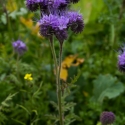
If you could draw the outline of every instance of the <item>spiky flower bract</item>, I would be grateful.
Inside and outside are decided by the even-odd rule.
[[[106,125],[114,123],[115,119],[115,116],[113,112],[104,111],[104,113],[103,111],[100,117],[100,122],[103,124],[101,125]]]
[[[20,55],[24,54],[24,53],[27,49],[26,44],[20,40],[18,40],[14,42],[13,41],[12,45],[16,53]]]

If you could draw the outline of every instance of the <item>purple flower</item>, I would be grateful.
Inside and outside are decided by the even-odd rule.
[[[36,11],[39,7],[39,6],[44,4],[44,0],[26,0],[26,4],[27,8],[31,11]]]
[[[58,26],[59,30],[67,29],[67,26],[69,22],[69,18],[65,17],[66,16],[62,16],[58,18]]]
[[[125,47],[121,48],[120,48],[119,52],[121,53],[118,55],[118,67],[120,71],[125,72]]]
[[[78,2],[78,0],[27,0],[27,7],[32,11],[36,10],[39,6],[40,7],[41,19],[39,20],[40,28],[40,34],[45,37],[47,38],[48,36],[49,38],[53,35],[55,35],[57,39],[61,42],[62,42],[67,39],[68,34],[67,33],[68,28],[70,28],[74,33],[78,33],[82,32],[82,31],[84,27],[84,23],[82,17],[82,15],[76,12],[72,11],[73,12],[68,12],[68,8],[67,7],[70,3],[71,2],[76,3],[74,2]]]
[[[58,17],[54,15],[50,14],[51,15],[43,15],[42,20],[41,18],[39,22],[40,26],[40,34],[44,36],[44,37],[48,37],[53,35],[55,28],[57,28],[58,24]]]
[[[69,1],[67,0],[54,0],[53,5],[53,7],[61,10],[65,8],[66,8],[67,4],[68,6]]]
[[[58,39],[60,43],[63,43],[65,39],[66,40],[68,36],[68,34],[66,30],[57,30],[55,33],[56,38]]]
[[[68,35],[67,33],[67,29],[69,21],[70,20],[66,17],[62,16],[57,18],[59,19],[56,21],[58,21],[56,31],[55,29],[55,34],[56,38],[60,41],[58,42],[62,42],[67,39]]]
[[[115,116],[113,112],[104,111],[104,113],[103,111],[100,117],[100,122],[103,124],[101,125],[106,125],[114,123],[115,119]]]
[[[71,29],[74,33],[78,33],[82,32],[84,28],[84,24],[83,20],[82,15],[77,12],[71,11],[72,12],[68,12],[67,16],[69,17],[69,25]]]
[[[44,15],[42,18],[39,22],[40,26],[40,34],[44,36],[44,37],[48,37],[54,35],[55,35],[57,39],[61,42],[65,40],[66,39],[68,35],[67,36],[67,31],[66,31],[68,26],[69,20],[67,17],[62,16],[58,16],[50,14],[48,17],[48,15]]]
[[[47,24],[53,27],[56,27],[57,25],[58,20],[57,22],[58,18],[58,16],[51,14],[49,15],[43,15],[42,19],[40,19],[39,23],[40,25]]]
[[[12,45],[16,53],[19,53],[17,54],[22,55],[27,49],[26,44],[20,40],[18,40],[14,42],[13,41]]]

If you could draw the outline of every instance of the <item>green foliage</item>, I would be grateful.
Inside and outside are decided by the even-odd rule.
[[[93,82],[94,84],[93,93],[92,100],[97,101],[101,103],[103,102],[106,97],[108,97],[110,99],[114,98],[118,96],[123,92],[124,92],[124,88],[125,89],[123,84],[122,83],[118,81],[116,77],[112,77],[111,75],[104,75],[106,76],[102,75],[99,75],[97,79],[93,81],[95,82]]]
[[[11,104],[8,103],[12,102],[12,99],[17,93],[14,94],[11,94],[8,96],[7,97],[4,101],[1,102],[0,109],[0,123],[1,125],[6,123],[5,122],[7,119],[8,121],[7,115],[4,113],[7,113],[11,111]]]
[[[69,125],[76,120],[80,120],[80,118],[72,112],[75,110],[73,110],[75,105],[76,105],[76,104],[72,102],[68,102],[66,101],[70,94],[70,91],[68,91],[72,88],[74,88],[74,85],[70,83],[69,88],[67,88],[68,86],[67,84],[67,87],[63,88],[63,95],[61,99],[62,105],[62,112],[64,115],[64,123],[65,125]],[[55,124],[59,121],[59,116],[53,115],[54,114],[50,114],[48,115],[47,113],[46,117],[49,119],[54,121],[54,125]],[[50,103],[54,108],[57,112],[58,110],[58,104],[53,101],[50,101]],[[71,81],[74,82],[72,81],[77,81],[79,74],[78,75],[74,77]],[[67,83],[62,83],[65,84]]]
[[[125,9],[124,0],[80,0],[79,4],[74,4],[73,8],[80,11],[83,15],[85,24],[85,29],[81,34],[75,35],[69,32],[69,36],[67,41],[65,41],[63,49],[63,59],[70,55],[77,55],[85,61],[77,66],[72,65],[70,68],[65,67],[68,73],[68,78],[66,82],[62,81],[62,90],[64,94],[62,99],[63,107],[63,112],[65,112],[65,125],[100,125],[99,118],[101,111],[113,111],[117,117],[114,125],[123,125],[125,122],[125,115],[124,108],[125,102],[124,98],[125,94],[125,79],[124,74],[119,71],[117,67],[117,54],[116,50],[124,43],[125,39],[124,35],[125,33]],[[0,0],[0,71],[0,125],[58,125],[59,116],[55,115],[57,111],[56,86],[54,74],[54,68],[52,56],[49,46],[49,43],[47,39],[39,37],[36,32],[35,34],[31,33],[35,30],[36,22],[39,18],[39,12],[37,12],[33,15],[27,11],[23,0]],[[26,53],[18,59],[12,48],[12,42],[18,39],[20,39],[26,43],[28,49]],[[22,23],[20,19],[22,16],[29,23],[31,18],[34,24],[30,27]],[[34,81],[27,81],[23,79],[26,73],[31,73]],[[55,38],[55,43],[56,53],[59,51],[58,44]],[[8,2],[10,2],[10,6],[8,8]],[[74,65],[77,62],[73,62]],[[12,10],[8,9],[11,7]]]

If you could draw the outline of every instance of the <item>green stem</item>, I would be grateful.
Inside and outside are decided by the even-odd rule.
[[[114,24],[111,24],[110,27],[110,33],[111,31],[110,36],[110,40],[112,47],[114,45],[115,37],[115,28]]]
[[[51,37],[50,40],[50,46],[52,53],[55,66],[56,71],[55,69],[56,79],[56,84],[58,85],[58,80],[57,75],[58,71],[58,67],[56,55],[54,46],[53,37]],[[58,90],[58,86],[57,87]]]
[[[8,28],[10,40],[11,39],[13,38],[13,33],[10,21],[9,16],[9,14],[5,5],[4,1],[1,1],[0,5],[2,3],[4,13],[6,14],[6,19],[7,23],[6,21]]]
[[[60,41],[60,47],[59,51],[60,49],[59,56],[59,64],[58,77],[58,89],[59,87],[58,91],[58,95],[59,105],[59,109],[60,121],[60,125],[64,125],[63,117],[62,106],[61,99],[62,95],[61,90],[60,75],[61,69],[62,55],[62,44]]]
[[[64,125],[63,120],[62,106],[61,99],[61,95],[62,97],[61,92],[60,77],[61,66],[62,54],[62,44],[60,44],[60,48],[59,59],[59,70],[58,67],[57,60],[54,46],[53,39],[54,38],[50,37],[50,45],[52,53],[54,60],[56,71],[56,80],[57,94],[58,105],[59,117],[60,125]]]
[[[16,63],[16,71],[18,80],[20,81],[19,72],[19,57],[20,57],[18,53]]]

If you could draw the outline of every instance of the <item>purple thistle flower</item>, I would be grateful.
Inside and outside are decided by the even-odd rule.
[[[58,17],[54,15],[50,14],[51,15],[43,15],[42,20],[41,18],[39,22],[40,26],[40,34],[44,36],[44,37],[48,37],[53,35],[55,28],[57,28],[58,23],[57,19],[58,21]]]
[[[39,4],[40,6],[41,15],[42,14],[48,14],[49,12],[48,6],[49,4],[49,0],[42,0],[44,1]]]
[[[106,125],[114,123],[115,119],[115,116],[113,112],[104,111],[104,113],[103,111],[100,117],[100,122],[103,124],[101,125]]]
[[[41,18],[39,21],[40,27],[40,34],[45,37],[47,38],[48,36],[49,38],[53,35],[55,35],[57,39],[61,42],[62,42],[67,39],[68,34],[67,33],[68,28],[70,28],[74,33],[78,33],[82,32],[82,31],[84,27],[84,23],[82,17],[82,15],[76,12],[72,11],[73,12],[68,12],[67,7],[70,3],[71,2],[75,3],[76,2],[79,0],[75,0],[44,0],[27,0],[27,6],[29,9],[33,11],[39,7],[37,6],[40,6]]]
[[[39,22],[40,26],[40,34],[44,36],[44,37],[48,37],[54,35],[55,35],[57,39],[61,42],[62,42],[66,39],[68,35],[67,36],[67,31],[66,31],[68,26],[69,20],[67,17],[61,16],[56,16],[51,14],[48,16],[49,15],[44,15],[42,18]]]
[[[67,6],[69,2],[68,0],[54,0],[53,4],[53,8],[57,8],[57,9],[61,10],[67,7]]]
[[[76,12],[72,11],[73,12],[68,12],[69,21],[69,25],[71,29],[74,33],[78,33],[82,32],[84,28],[84,24],[83,20],[82,15]]]
[[[65,17],[66,16],[62,16],[58,18],[58,26],[59,30],[67,29],[67,26],[69,22],[69,18]]]
[[[48,0],[47,3],[48,1],[48,5],[52,5],[54,1],[52,0]]]
[[[82,20],[82,15],[77,12],[73,11],[69,11],[71,12],[68,12],[68,16],[70,20],[70,23],[76,22],[78,20]]]
[[[14,42],[13,41],[12,45],[14,49],[17,54],[22,55],[27,49],[26,44],[20,40],[18,40]]]
[[[60,43],[63,43],[65,39],[66,40],[68,36],[68,34],[66,30],[58,30],[60,31],[56,31],[55,34],[56,38],[58,39]]]
[[[26,4],[27,8],[31,11],[36,11],[39,7],[39,6],[44,4],[44,0],[26,0]]]
[[[120,54],[118,56],[118,67],[120,71],[125,72],[125,48],[124,47],[119,50]]]
[[[70,20],[66,17],[63,16],[59,17],[58,16],[58,21],[57,19],[58,23],[55,33],[56,38],[60,41],[58,42],[62,42],[67,39],[68,35],[67,33],[67,29],[69,21]]]

